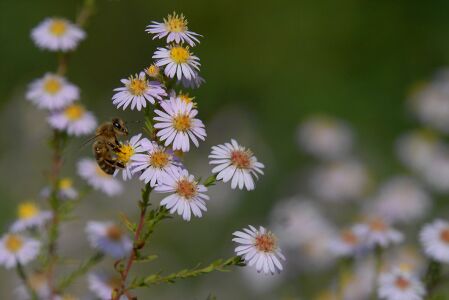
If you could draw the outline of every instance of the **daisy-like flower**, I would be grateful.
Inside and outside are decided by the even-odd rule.
[[[164,48],[158,47],[152,58],[156,60],[156,66],[161,67],[165,66],[164,71],[165,75],[170,78],[174,78],[176,76],[178,80],[182,80],[183,77],[188,80],[192,80],[198,73],[200,64],[199,62],[199,58],[191,53],[188,46],[186,48],[182,45],[178,44],[168,46],[168,48]]]
[[[159,116],[154,117],[155,122],[154,127],[158,129],[157,134],[161,141],[165,141],[165,146],[172,144],[172,150],[181,150],[187,153],[190,149],[190,139],[197,148],[199,145],[198,138],[204,141],[206,136],[205,127],[201,120],[195,118],[198,113],[196,109],[193,108],[193,103],[186,103],[180,99],[176,98],[160,102],[163,111],[155,109],[155,113]]]
[[[231,143],[227,143],[214,146],[213,145],[211,153],[209,156],[210,160],[209,164],[218,165],[213,168],[212,173],[217,173],[217,180],[223,180],[223,182],[227,182],[232,179],[231,186],[232,190],[236,188],[243,189],[245,186],[248,191],[255,188],[254,180],[252,176],[258,178],[258,173],[263,175],[263,171],[264,165],[256,160],[257,159],[250,150],[238,144],[236,140],[231,139]]]
[[[87,277],[88,281],[89,290],[97,297],[102,300],[110,300],[113,290],[120,287],[121,282],[119,277],[115,277],[100,273],[89,273]],[[125,296],[122,296],[118,299],[122,300],[129,299]]]
[[[97,125],[96,119],[92,112],[87,111],[82,105],[76,104],[72,104],[61,111],[55,112],[48,117],[48,122],[52,127],[61,131],[66,131],[70,135],[77,136],[86,135],[92,133],[95,129]]]
[[[374,210],[377,214],[382,216],[390,222],[410,222],[415,221],[423,217],[429,209],[431,204],[431,199],[427,192],[422,188],[420,184],[411,178],[405,177],[396,177],[386,182],[381,188],[378,194],[375,198],[370,209],[370,211]]]
[[[84,158],[79,161],[77,167],[79,175],[88,182],[89,185],[95,189],[103,192],[109,196],[113,196],[117,195],[121,193],[123,189],[122,183],[116,179],[112,176],[104,172],[97,164],[95,161],[96,160]]]
[[[90,243],[91,247],[100,251],[112,257],[117,259],[122,258],[129,254],[132,248],[132,242],[130,238],[122,231],[120,227],[111,222],[101,222],[91,221],[87,223],[86,230],[87,236]]]
[[[182,216],[185,221],[190,221],[192,214],[197,217],[202,217],[202,211],[207,211],[205,200],[209,200],[209,196],[203,193],[208,192],[205,186],[200,184],[195,180],[194,176],[189,174],[187,170],[184,169],[171,176],[164,177],[162,182],[154,188],[155,192],[164,193],[170,193],[172,194],[164,198],[160,203],[168,209],[169,209],[171,214],[177,212],[178,215]]]
[[[189,31],[187,26],[188,22],[183,15],[179,15],[174,12],[173,14],[169,14],[163,23],[152,21],[152,24],[148,25],[146,31],[154,35],[153,39],[159,38],[160,39],[167,37],[167,43],[175,42],[180,43],[187,42],[191,47],[195,46],[195,42],[199,44],[199,40],[195,37],[200,35],[194,32]]]
[[[63,200],[73,200],[77,198],[78,196],[78,192],[73,186],[73,182],[71,178],[65,177],[60,180],[58,184],[58,197]],[[51,194],[51,187],[47,186],[42,190],[40,195],[44,198],[48,198]]]
[[[442,220],[436,220],[429,224],[425,225],[421,231],[420,236],[420,240],[425,252],[427,256],[436,261],[445,263],[449,263],[449,222]]]
[[[38,240],[32,239],[19,234],[5,234],[0,240],[0,265],[2,265],[8,269],[15,267],[18,264],[24,265],[36,258],[40,250],[41,244]]]
[[[132,111],[135,107],[139,111],[147,105],[147,101],[154,105],[156,100],[162,100],[162,96],[166,96],[167,95],[161,83],[154,81],[148,81],[144,72],[140,72],[140,73],[130,77],[127,79],[122,79],[121,81],[125,86],[114,89],[115,94],[113,95],[112,100],[113,104],[117,106],[117,108],[123,107],[124,111],[131,103],[130,107]]]
[[[46,73],[43,78],[37,79],[30,84],[26,96],[26,98],[40,108],[52,110],[61,109],[79,99],[80,93],[78,87],[68,82],[64,77],[54,74]]]
[[[338,257],[346,257],[350,256],[355,255],[360,252],[363,248],[364,242],[364,238],[367,231],[367,227],[361,227],[353,226],[353,227],[341,231],[340,234],[329,242],[329,249],[331,253]]]
[[[15,221],[11,227],[11,231],[16,232],[22,231],[26,229],[33,228],[42,228],[52,217],[51,211],[43,211],[33,202],[25,202],[18,205],[17,214],[18,219]]]
[[[421,281],[417,278],[411,273],[402,269],[396,268],[390,272],[382,274],[379,279],[379,283],[378,294],[381,299],[390,300],[422,300],[425,294],[426,294],[424,286]]]
[[[151,65],[144,70],[144,71],[149,77],[154,78],[158,78],[160,75],[160,69],[155,64],[151,64]]]
[[[266,274],[279,272],[283,270],[283,267],[279,259],[285,260],[285,258],[278,246],[277,238],[273,233],[260,226],[258,231],[254,226],[248,225],[249,229],[245,228],[241,231],[237,231],[233,233],[234,237],[232,240],[240,245],[235,248],[235,251],[237,255],[242,257],[249,266],[255,265],[257,272],[262,272]]]
[[[171,151],[167,151],[166,149],[155,142],[143,139],[141,143],[141,149],[146,152],[144,153],[135,154],[132,158],[131,168],[133,174],[141,172],[139,179],[147,183],[149,182],[151,187],[155,187],[157,183],[162,183],[169,177],[177,173],[180,164],[175,158]]]
[[[397,244],[403,241],[403,234],[392,227],[384,220],[380,218],[372,218],[365,223],[355,225],[355,230],[365,232],[364,237],[365,235],[364,241],[367,247],[373,248],[374,247],[378,247],[385,248],[393,244]]]
[[[133,173],[132,170],[132,161],[134,156],[146,150],[141,143],[146,144],[150,143],[147,138],[141,139],[142,134],[139,134],[132,137],[127,143],[121,144],[119,150],[121,151],[116,153],[117,159],[121,164],[125,166],[125,168],[116,168],[113,176],[116,176],[121,170],[123,180],[131,179]]]
[[[40,48],[52,51],[62,51],[64,52],[74,50],[78,46],[79,42],[85,38],[85,32],[78,26],[65,19],[57,18],[47,18],[31,31],[31,36],[35,44]]]

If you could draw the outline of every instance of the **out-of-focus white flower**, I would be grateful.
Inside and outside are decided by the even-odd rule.
[[[231,143],[220,144],[212,147],[212,151],[209,157],[211,159],[209,163],[213,165],[218,165],[213,168],[212,172],[217,174],[217,180],[223,180],[223,182],[227,182],[232,179],[231,184],[232,189],[238,188],[242,190],[245,186],[248,191],[254,189],[255,187],[253,176],[258,178],[258,173],[263,174],[264,165],[256,160],[257,159],[250,150],[240,145],[233,139],[231,139]]]
[[[335,237],[329,242],[329,249],[331,253],[338,257],[343,257],[352,256],[357,254],[364,249],[364,243],[363,243],[367,229],[366,227],[360,227],[355,226],[343,230]]]
[[[120,145],[119,150],[116,154],[118,162],[124,166],[124,168],[116,168],[115,172],[114,172],[113,176],[116,176],[121,170],[123,180],[131,179],[133,173],[132,166],[133,157],[138,154],[144,152],[145,150],[142,144],[147,144],[151,142],[147,139],[141,139],[142,134],[138,134],[133,136],[130,140]]]
[[[163,177],[160,184],[155,187],[155,192],[164,193],[172,193],[161,201],[161,205],[165,206],[173,215],[176,211],[178,215],[182,216],[185,221],[190,221],[192,213],[197,217],[202,217],[202,211],[207,211],[206,205],[205,201],[209,200],[209,196],[206,195],[207,189],[204,185],[198,184],[193,175],[191,175],[184,169],[169,176]]]
[[[57,190],[58,197],[62,200],[73,200],[77,198],[78,196],[78,192],[73,186],[73,182],[71,178],[65,177],[60,180],[58,184],[58,192]],[[50,197],[51,193],[51,188],[52,187],[48,186],[44,188],[43,188],[40,194],[42,198],[46,198]]]
[[[437,151],[433,156],[424,169],[422,175],[427,184],[433,189],[438,192],[444,193],[449,191],[449,151]]]
[[[433,155],[444,148],[442,142],[434,132],[424,129],[420,129],[402,135],[396,142],[396,151],[399,158],[402,162],[404,164],[415,171],[423,171],[432,159]]]
[[[153,39],[159,38],[160,39],[167,37],[166,43],[176,42],[177,44],[187,42],[191,47],[195,46],[195,42],[200,43],[196,36],[201,36],[194,32],[188,30],[187,26],[188,22],[183,15],[179,15],[174,12],[173,14],[169,14],[163,23],[152,21],[152,24],[148,25],[146,31],[154,35]]]
[[[85,32],[78,26],[65,19],[57,18],[47,18],[35,27],[31,32],[31,36],[35,44],[40,48],[52,51],[64,51],[62,52],[73,50],[78,46],[79,42],[85,38]]]
[[[326,201],[335,202],[341,202],[359,200],[365,193],[369,184],[369,178],[368,173],[364,166],[361,163],[354,160],[330,162],[316,168],[313,172],[310,179],[310,186],[313,193],[319,198]]]
[[[420,240],[423,247],[426,255],[432,259],[438,261],[438,262],[449,263],[449,222],[442,220],[436,220],[429,224],[425,225],[421,231],[420,236]]]
[[[148,100],[151,104],[155,104],[156,100],[162,100],[162,96],[166,96],[167,94],[164,89],[163,85],[157,81],[152,81],[150,82],[147,80],[144,72],[140,72],[138,75],[132,76],[127,79],[122,79],[121,81],[124,85],[124,87],[120,87],[113,90],[116,92],[112,98],[113,104],[117,106],[117,108],[123,107],[124,111],[131,103],[130,107],[132,111],[135,107],[139,111],[146,106]]]
[[[132,157],[132,172],[134,173],[141,172],[139,179],[146,183],[150,183],[150,186],[153,187],[162,182],[174,174],[176,174],[181,165],[175,158],[172,152],[152,141],[144,140],[142,142],[142,150],[146,153],[137,154]]]
[[[26,229],[35,228],[42,228],[52,217],[52,211],[42,211],[38,206],[38,205],[33,202],[28,201],[23,203],[19,204],[17,211],[17,215],[18,219],[12,224],[11,229],[12,232],[18,232],[22,231]]]
[[[79,175],[88,182],[88,184],[97,190],[101,191],[109,196],[113,196],[117,195],[121,193],[123,189],[121,182],[110,175],[104,172],[97,164],[94,160],[85,158],[79,161],[77,166]]]
[[[351,272],[345,280],[344,285],[344,300],[354,300],[367,299],[372,294],[373,286],[374,280],[375,282],[376,270],[374,260],[365,258],[365,259],[358,261],[355,267],[353,272]]]
[[[394,268],[398,268],[409,271],[419,274],[423,273],[427,267],[427,262],[424,258],[419,249],[414,246],[410,245],[404,245],[388,251],[384,257],[383,265],[390,269]]]
[[[385,248],[391,245],[399,243],[403,241],[403,234],[397,230],[391,227],[389,223],[383,219],[378,217],[371,217],[367,222],[355,225],[356,230],[365,231],[365,236],[364,241],[367,247],[373,248],[374,247],[378,247]]]
[[[26,98],[36,105],[37,107],[50,110],[61,109],[79,99],[80,93],[78,87],[68,82],[64,77],[54,74],[46,73],[43,78],[37,79],[30,84],[26,96]]]
[[[132,241],[118,226],[111,222],[103,222],[91,221],[87,223],[86,230],[87,236],[90,243],[91,247],[100,251],[116,259],[122,258],[128,255],[132,248]]]
[[[232,234],[236,237],[231,240],[241,245],[236,247],[235,251],[237,255],[242,256],[246,263],[250,266],[255,265],[257,271],[267,274],[274,274],[283,270],[280,260],[286,260],[280,249],[275,235],[261,226],[257,229],[249,224],[249,229],[245,228],[241,231],[237,231]]]
[[[18,264],[24,265],[36,258],[40,251],[41,243],[37,240],[18,234],[13,234],[9,233],[0,238],[0,264],[8,269],[15,267]]]
[[[95,129],[97,125],[96,119],[92,112],[87,111],[82,105],[76,104],[72,104],[63,110],[52,113],[48,118],[48,122],[52,127],[61,131],[66,131],[70,135],[78,136],[85,135],[92,133]]]
[[[378,294],[381,299],[390,300],[422,300],[425,294],[426,294],[424,286],[419,279],[415,277],[412,273],[399,269],[395,269],[390,272],[382,274],[379,279],[379,283]]]
[[[164,48],[158,47],[152,58],[156,60],[155,65],[159,67],[164,67],[164,74],[170,78],[174,78],[176,76],[178,80],[182,80],[182,78],[189,80],[193,80],[198,74],[200,64],[199,62],[199,58],[191,53],[188,46],[186,47],[180,44],[175,44]]]
[[[27,282],[29,286],[36,294],[40,299],[50,299],[51,289],[48,282],[48,277],[45,273],[41,272],[37,272],[35,273],[28,274],[28,278]],[[27,289],[24,285],[20,285],[16,290],[18,299],[27,300],[32,298]]]
[[[351,129],[343,122],[333,118],[321,116],[315,116],[309,118],[299,126],[298,133],[298,141],[301,147],[308,153],[322,159],[342,159],[350,153],[353,143],[353,135]]]
[[[422,87],[413,93],[410,98],[411,107],[419,120],[421,122],[426,125],[443,132],[448,133],[449,131],[449,73],[447,70],[443,72],[439,72],[431,82],[422,86]]]
[[[429,209],[431,204],[431,200],[428,194],[416,180],[406,177],[395,177],[383,184],[378,194],[372,202],[372,206],[369,211],[373,211],[387,220],[392,223],[399,222],[410,222],[415,221],[423,217]]]
[[[165,141],[165,146],[172,145],[173,150],[181,150],[186,153],[190,150],[190,139],[197,148],[199,145],[198,138],[204,141],[206,136],[205,127],[201,120],[195,118],[199,111],[193,108],[193,103],[186,103],[178,98],[165,101],[161,101],[160,105],[164,111],[158,110],[156,108],[155,112],[158,116],[154,117],[155,122],[154,127],[158,129],[157,134],[161,141]]]
[[[102,300],[110,300],[113,290],[120,287],[120,278],[98,273],[89,273],[87,277],[89,290],[97,297]],[[123,300],[129,299],[123,295],[118,299]]]

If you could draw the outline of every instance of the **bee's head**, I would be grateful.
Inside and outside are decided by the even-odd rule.
[[[113,128],[115,133],[118,135],[128,135],[128,130],[125,123],[122,119],[118,118],[113,118],[112,121]]]

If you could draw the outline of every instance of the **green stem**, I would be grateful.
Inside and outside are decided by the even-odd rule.
[[[378,278],[380,274],[382,265],[382,260],[383,250],[380,246],[376,246],[374,253],[375,265],[375,272],[373,281],[372,288],[371,300],[376,300],[377,298],[377,292]]]
[[[431,298],[432,300],[433,293],[438,285],[442,277],[442,268],[441,264],[435,261],[431,260],[429,263],[428,267],[424,280],[425,286],[426,284],[427,295],[426,299],[430,300]]]
[[[18,275],[22,281],[28,293],[31,297],[32,300],[38,300],[38,297],[36,293],[32,287],[31,287],[29,282],[28,277],[23,267],[20,263],[21,262],[17,262],[16,270]]]
[[[151,285],[155,285],[165,283],[173,283],[177,280],[190,278],[195,277],[209,273],[215,271],[219,271],[224,272],[229,271],[229,266],[245,266],[244,262],[242,258],[238,256],[234,256],[226,260],[219,259],[219,260],[213,262],[207,266],[202,268],[196,267],[190,269],[186,269],[164,276],[159,274],[155,274],[142,278],[138,278],[134,280],[127,290],[129,290],[141,287],[147,287]]]
[[[85,261],[82,262],[78,267],[78,268],[73,271],[65,277],[61,279],[57,286],[57,290],[59,291],[63,291],[64,290],[68,287],[79,277],[87,273],[90,269],[96,265],[104,258],[104,254],[102,253],[95,253],[95,254]]]
[[[337,294],[337,300],[344,300],[345,287],[346,277],[352,265],[352,260],[353,259],[344,257],[339,260],[338,267],[338,273]]]

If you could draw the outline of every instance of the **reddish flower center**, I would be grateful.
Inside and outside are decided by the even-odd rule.
[[[120,240],[122,236],[122,232],[120,228],[114,225],[108,226],[106,234],[109,239],[114,241],[118,241]]]
[[[187,199],[190,199],[194,197],[197,193],[197,188],[195,183],[190,181],[186,179],[183,179],[178,182],[177,191],[177,193],[181,196]]]
[[[357,245],[359,241],[357,236],[351,231],[349,230],[345,230],[341,235],[341,239],[346,243],[350,245]]]
[[[384,232],[386,231],[388,227],[386,223],[379,219],[373,219],[369,224],[370,229],[373,231]]]
[[[410,285],[410,281],[405,278],[401,276],[397,278],[396,277],[395,284],[399,289],[403,290],[407,289]]]
[[[442,230],[440,234],[440,239],[444,242],[449,244],[449,228],[445,228],[447,229]]]
[[[264,252],[273,252],[276,246],[276,240],[273,234],[269,233],[265,233],[267,234],[263,234],[256,236],[255,241],[255,246],[257,250]]]
[[[232,164],[238,168],[243,169],[248,169],[250,166],[251,165],[250,154],[248,151],[236,150],[231,152],[231,160]]]

